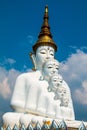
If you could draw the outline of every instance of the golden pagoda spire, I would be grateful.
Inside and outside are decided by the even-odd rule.
[[[38,37],[39,38],[43,35],[47,35],[51,37],[52,39],[52,35],[51,34],[49,25],[48,20],[49,19],[48,12],[48,6],[46,6],[45,9],[44,17],[44,21],[42,27],[41,26],[41,31]]]
[[[36,43],[33,47],[34,52],[36,52],[36,49],[40,46],[47,46],[45,45],[53,47],[55,50],[56,51],[57,51],[57,47],[53,40],[52,39],[52,35],[50,31],[50,27],[48,22],[49,18],[48,13],[48,6],[45,6],[45,10],[43,19],[44,21],[43,22],[43,26],[42,24],[41,30],[39,34],[38,39]]]

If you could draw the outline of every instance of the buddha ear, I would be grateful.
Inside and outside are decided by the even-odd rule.
[[[33,70],[36,70],[36,58],[34,53],[30,52],[30,54],[29,54],[33,64],[34,65]]]

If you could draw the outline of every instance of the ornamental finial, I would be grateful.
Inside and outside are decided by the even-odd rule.
[[[45,8],[45,13],[48,13],[48,5],[46,5]]]
[[[40,33],[39,34],[38,39],[34,46],[33,47],[34,52],[36,52],[37,48],[40,46],[45,46],[45,45],[53,47],[56,52],[57,50],[57,46],[54,42],[52,38],[52,35],[50,31],[50,28],[48,20],[49,20],[48,11],[48,7],[46,4],[45,8],[44,17],[43,18],[43,22]]]

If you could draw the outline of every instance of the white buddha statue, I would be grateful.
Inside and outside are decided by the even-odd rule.
[[[60,74],[55,74],[53,75],[52,75],[50,80],[48,90],[49,92],[53,92],[54,94],[54,100],[58,100],[57,101],[59,100],[60,102],[59,107],[60,105],[60,114],[61,118],[70,120],[74,120],[75,119],[73,105],[71,95],[70,89],[66,82],[63,80],[62,76],[58,75]],[[64,116],[65,115],[67,116]]]
[[[70,99],[68,107],[62,106],[60,106],[60,100],[54,100],[54,93],[49,92],[48,89],[49,85],[52,85],[52,83],[49,83],[49,81],[50,77],[54,74],[58,74],[59,64],[59,62],[55,60],[54,59],[54,54],[56,50],[57,52],[57,47],[53,40],[52,41],[52,36],[50,32],[50,28],[48,22],[48,9],[46,6],[44,17],[44,22],[40,33],[38,37],[38,41],[36,43],[33,47],[34,55],[33,53],[32,58],[34,65],[34,69],[36,69],[31,71],[31,72],[24,73],[18,76],[14,88],[14,90],[11,101],[11,107],[13,108],[14,112],[9,112],[4,114],[3,117],[3,121],[4,127],[10,125],[10,127],[13,127],[16,123],[19,127],[21,121],[21,123],[29,122],[27,124],[33,119],[34,119],[40,122],[45,119],[48,118],[50,118],[50,120],[57,118],[62,118],[66,117],[66,119],[73,120],[74,120],[74,113],[72,104],[72,100]],[[66,87],[64,88],[67,88],[69,96],[71,99],[70,90],[68,86],[64,80],[63,79],[62,85]],[[41,77],[43,77],[43,80],[41,80]],[[71,115],[70,117],[70,113],[71,111]],[[38,114],[38,118],[37,116]],[[26,120],[25,118],[26,116]]]
[[[43,117],[44,116],[54,118],[55,118],[56,112],[58,109],[59,111],[59,107],[58,102],[54,101],[53,96],[54,98],[54,94],[53,93],[49,93],[48,89],[49,83],[48,81],[51,75],[52,76],[54,74],[58,73],[59,66],[59,62],[57,60],[53,59],[50,59],[48,60],[43,64],[42,69],[42,77],[41,75],[40,80],[43,82],[44,81],[48,83],[46,87],[46,84],[44,87],[40,87],[42,88],[42,91],[38,101],[38,109],[40,114],[41,110],[43,114],[44,113]]]
[[[49,98],[49,102],[48,105],[49,103],[48,107],[49,106],[48,110],[50,110],[50,108],[52,108],[55,114],[54,115],[56,116],[53,116],[57,118],[61,118],[61,117],[69,120],[73,120],[75,119],[74,115],[74,111],[72,102],[70,89],[69,87],[63,79],[61,75],[59,73],[58,75],[59,66],[59,62],[57,60],[53,59],[50,60],[50,59],[46,61],[43,65],[42,71],[43,79],[46,79],[44,80],[48,81],[48,94],[50,91],[50,94],[51,98]],[[46,97],[46,91],[44,95],[44,97],[42,94],[42,98],[45,97]],[[63,113],[67,113],[65,117],[63,114]],[[58,115],[57,112],[55,109],[55,107],[58,111]],[[42,102],[41,102],[42,104],[44,103]],[[62,110],[62,115],[61,113]],[[51,103],[50,101],[51,99]],[[58,101],[55,101],[56,100]]]
[[[47,81],[41,81],[39,80],[41,76],[41,68],[42,70],[41,66],[43,63],[44,62],[49,59],[53,59],[54,57],[54,53],[55,51],[53,47],[49,46],[44,45],[46,46],[41,46],[37,48],[35,56],[36,67],[36,71],[35,71],[24,73],[18,76],[18,77],[15,84],[14,90],[11,101],[11,107],[13,108],[14,112],[12,112],[4,114],[3,119],[4,124],[8,125],[10,123],[12,124],[12,127],[15,123],[15,122],[13,124],[13,122],[9,122],[10,117],[14,119],[15,120],[14,117],[15,119],[15,115],[16,113],[16,117],[18,113],[18,119],[17,117],[16,123],[17,125],[20,118],[21,114],[26,113],[26,112],[29,113],[37,115],[37,113],[36,108],[37,110],[38,94],[40,94],[41,93],[40,86],[47,86],[48,88],[48,84]]]
[[[36,108],[36,99],[37,101],[36,97],[34,100],[34,96],[37,97],[39,92],[38,88],[42,82],[39,80],[41,75],[41,71],[43,62],[44,62],[49,59],[53,59],[54,57],[54,49],[52,47],[48,46],[40,46],[42,47],[38,47],[36,53],[35,62],[36,60],[36,69],[38,70],[22,74],[18,77],[16,82],[13,94],[11,101],[11,105],[13,109],[17,112],[26,112],[25,107],[28,108],[28,106],[31,112],[32,112],[33,109],[33,113]],[[34,103],[35,101],[35,105]]]

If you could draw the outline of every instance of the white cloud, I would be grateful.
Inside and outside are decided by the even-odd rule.
[[[14,64],[16,61],[14,59],[8,58],[7,61],[9,64]]]
[[[0,67],[0,96],[6,100],[10,99],[9,98],[10,96],[11,98],[11,96],[15,82],[16,79],[20,72],[14,69],[7,70],[3,67]]]
[[[2,60],[0,57],[0,65],[4,66],[5,65],[12,65],[17,62],[14,60],[15,59],[3,57]]]
[[[32,49],[33,48],[29,46],[30,44],[33,45],[35,41],[36,41],[34,36],[32,35],[27,35],[25,39],[23,40],[21,40],[23,41],[19,43],[19,47],[20,46],[24,48],[22,49],[27,48],[25,49],[30,48]]]
[[[0,69],[0,125],[2,122],[2,118],[1,118],[4,112],[9,111],[11,111],[10,104],[11,97],[15,83],[17,76],[22,72],[20,72],[17,70],[12,68],[12,66],[16,61],[14,59],[8,58],[6,59],[5,57],[3,61],[3,59],[1,60],[0,58],[0,66],[1,64]],[[10,68],[8,71],[6,68],[7,64]]]
[[[7,78],[3,79],[3,80],[0,84],[0,93],[3,98],[6,99],[11,95],[11,91],[10,87],[8,83],[8,78]]]
[[[69,85],[71,89],[73,100],[76,101],[80,102],[82,104],[86,104],[87,106],[87,102],[85,101],[84,101],[87,97],[86,95],[87,91],[86,86],[87,88],[87,53],[84,52],[80,50],[76,50],[78,51],[76,53],[71,55],[66,61],[62,62],[61,69],[60,67],[60,72]]]
[[[87,50],[87,46],[81,46],[83,47],[79,47],[79,48],[80,50],[85,51],[83,50]],[[71,48],[75,50],[79,49],[78,48],[78,47],[76,46],[68,46]]]
[[[77,46],[68,46],[71,48],[76,50],[77,48]]]
[[[87,46],[84,46],[80,48],[83,50],[87,50]]]
[[[33,44],[34,40],[34,37],[32,35],[28,35],[27,38],[29,43],[32,44]]]
[[[75,94],[76,96],[77,94],[76,99],[77,100],[82,103],[82,104],[87,105],[87,81],[83,81],[82,84],[82,88],[78,89],[76,89]]]
[[[2,59],[2,63],[0,60],[1,65],[0,68],[0,97],[1,97],[6,100],[9,100],[11,97],[15,83],[17,77],[21,72],[11,67],[10,65],[15,63],[16,61],[14,59],[8,58],[6,60],[5,56],[3,61]],[[23,67],[23,72],[25,69],[25,72],[29,71],[33,71],[30,69],[29,70],[25,64]],[[9,63],[10,69],[8,69],[10,70],[6,69],[6,67]]]

